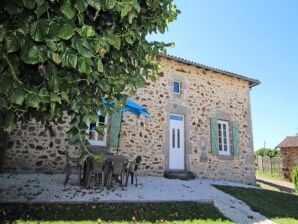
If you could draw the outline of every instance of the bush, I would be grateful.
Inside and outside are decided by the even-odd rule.
[[[294,166],[292,169],[291,176],[292,174],[292,181],[295,187],[297,194],[298,192],[298,166]]]
[[[255,156],[269,156],[271,158],[276,157],[280,157],[280,150],[267,148],[261,148],[255,151]]]

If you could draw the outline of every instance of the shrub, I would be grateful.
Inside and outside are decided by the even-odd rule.
[[[292,177],[292,181],[295,186],[296,192],[298,192],[298,166],[294,166],[292,169],[292,175],[291,173]]]

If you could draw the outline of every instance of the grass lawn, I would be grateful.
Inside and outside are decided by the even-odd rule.
[[[57,224],[68,223],[77,223],[81,224],[94,223],[115,223],[157,223],[161,222],[172,223],[194,223],[203,224],[208,223],[213,224],[217,223],[224,224],[228,224],[233,223],[219,212],[213,205],[205,204],[201,204],[193,202],[173,202],[169,203],[150,203],[104,204],[19,204],[0,204],[1,210],[5,211],[0,214],[0,223],[53,223]]]
[[[271,190],[255,189],[251,189],[238,187],[224,186],[215,185],[214,187],[239,199],[243,201],[251,207],[255,211],[259,212],[277,223],[286,224],[298,224],[298,196],[290,194],[272,191]]]
[[[256,170],[256,176],[259,177],[257,176],[261,177],[274,180],[284,180],[282,175],[278,174],[272,174],[264,172],[264,174],[262,171]]]
[[[274,191],[281,192],[279,188],[274,187],[263,183],[261,182],[256,182],[260,187],[266,190],[270,190]]]

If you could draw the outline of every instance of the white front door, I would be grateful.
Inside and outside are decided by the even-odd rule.
[[[182,115],[171,114],[169,118],[170,120],[170,127],[169,140],[170,138],[169,147],[169,169],[172,170],[184,170],[185,168],[185,160],[184,139],[184,116]]]

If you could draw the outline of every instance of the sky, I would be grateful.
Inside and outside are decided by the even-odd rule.
[[[162,35],[151,35],[149,39],[175,43],[175,48],[169,49],[167,53],[180,57],[211,66],[251,77],[260,80],[262,84],[251,89],[251,104],[253,124],[254,148],[257,149],[265,146],[273,148],[287,136],[297,135],[298,131],[298,7],[298,0],[252,0],[248,1],[240,0],[175,0],[174,2],[181,13],[176,21],[170,24],[168,32]]]

